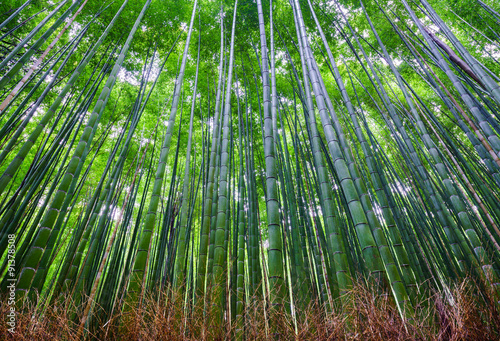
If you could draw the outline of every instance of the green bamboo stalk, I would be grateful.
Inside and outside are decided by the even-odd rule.
[[[9,70],[0,80],[0,90],[2,90],[16,75],[35,52],[52,34],[78,6],[82,0],[76,0],[54,23],[50,28],[46,30],[38,40],[30,46],[30,47],[23,55]],[[0,69],[3,69],[7,64],[24,45],[20,43],[14,49],[0,64]],[[27,38],[36,34],[41,27],[39,24],[28,36],[23,41],[28,41]],[[55,14],[64,4],[64,3],[57,8],[47,17],[44,19],[46,20]]]
[[[15,10],[13,14],[12,14],[0,24],[0,30],[2,29],[14,18],[26,7],[30,4],[32,0],[27,0],[25,3]]]
[[[207,265],[210,237],[209,235],[212,227],[211,221],[213,202],[213,198],[216,192],[214,189],[216,166],[216,158],[218,145],[218,141],[220,133],[220,118],[222,117],[220,107],[221,90],[224,72],[223,64],[224,52],[223,20],[221,20],[221,44],[219,68],[219,73],[213,122],[213,127],[212,140],[208,165],[206,194],[204,199],[203,208],[203,212],[199,250],[199,260],[197,270],[197,284],[196,293],[198,298],[203,298],[205,292]]]
[[[269,74],[265,26],[261,1],[257,0],[257,9],[258,13],[262,63],[261,69],[263,92],[264,122],[264,151],[266,163],[266,200],[269,249],[268,250],[269,282],[271,296],[270,303],[273,308],[277,308],[284,305],[285,294],[286,290],[284,279],[283,258],[283,247],[282,234],[280,220],[280,206],[278,198],[277,172],[275,142],[273,131],[273,120],[271,108]]]
[[[227,250],[225,243],[226,237],[226,226],[228,219],[227,211],[229,204],[229,166],[230,138],[229,134],[231,133],[230,117],[232,88],[233,67],[234,61],[234,46],[236,22],[236,17],[238,0],[235,1],[231,34],[230,52],[225,96],[224,111],[222,118],[222,130],[220,156],[220,169],[217,204],[217,215],[215,229],[215,233],[213,283],[214,289],[212,302],[215,309],[213,313],[215,317],[217,326],[222,320],[224,307],[221,303],[222,299],[225,295],[225,287],[226,267],[224,266]]]
[[[148,0],[139,15],[122,49],[113,69],[89,118],[87,124],[64,175],[50,208],[46,212],[40,224],[39,231],[27,256],[25,264],[20,273],[16,292],[19,292],[20,297],[24,297],[30,287],[32,280],[44,251],[47,242],[52,231],[53,224],[55,223],[58,213],[66,197],[66,193],[73,182],[79,178],[75,175],[78,175],[77,170],[81,168],[88,152],[88,146],[93,137],[116,80],[117,74],[120,69],[133,37],[146,10],[152,0]]]
[[[182,290],[185,290],[185,276],[186,271],[185,267],[186,257],[186,234],[188,229],[187,222],[188,224],[189,184],[190,175],[189,177],[193,129],[193,120],[197,94],[197,88],[200,57],[199,59],[201,40],[201,34],[198,40],[198,51],[196,73],[193,91],[188,140],[186,152],[185,172],[184,175],[180,214],[181,216],[180,221],[179,240],[177,249],[176,264],[176,269],[177,269],[174,281],[174,285]]]
[[[12,61],[18,53],[41,29],[55,14],[59,12],[59,11],[64,5],[68,3],[68,0],[60,2],[57,7],[42,20],[24,39],[17,44],[15,48],[11,50],[11,51],[0,64],[0,70],[4,69],[8,63]]]
[[[152,235],[155,225],[156,216],[158,207],[163,180],[166,172],[166,164],[176,116],[184,74],[192,30],[197,4],[197,0],[195,0],[182,60],[181,67],[176,81],[173,101],[167,129],[162,146],[160,157],[157,169],[151,198],[142,233],[140,239],[138,251],[135,257],[134,263],[128,291],[134,305],[140,289],[143,284],[145,268]]]

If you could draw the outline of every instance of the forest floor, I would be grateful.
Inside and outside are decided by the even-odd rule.
[[[66,302],[50,305],[43,311],[33,308],[25,308],[22,313],[16,313],[15,333],[6,322],[10,307],[3,298],[0,305],[0,314],[5,317],[0,327],[0,340],[19,340],[40,341],[79,340],[83,339],[96,340],[222,340],[238,339],[239,333],[245,333],[245,340],[438,340],[442,341],[469,340],[500,340],[500,311],[493,294],[482,291],[468,279],[449,289],[448,294],[438,293],[424,295],[414,307],[414,312],[404,312],[404,320],[395,305],[391,295],[374,294],[375,290],[364,284],[358,284],[345,296],[343,313],[325,313],[328,309],[309,302],[302,310],[295,306],[293,314],[266,310],[262,302],[246,309],[244,322],[220,325],[206,312],[198,317],[194,314],[185,314],[182,304],[177,302],[172,293],[162,292],[146,298],[140,308],[128,309],[113,313],[111,318],[93,315],[89,329],[82,334],[70,304]],[[297,316],[296,321],[290,316]]]

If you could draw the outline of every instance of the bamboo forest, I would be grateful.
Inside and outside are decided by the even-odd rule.
[[[500,2],[493,0],[0,0],[0,340],[500,340]]]

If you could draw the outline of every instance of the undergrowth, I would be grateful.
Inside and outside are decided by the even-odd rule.
[[[248,300],[256,303],[247,305],[240,323],[225,323],[215,317],[211,309],[202,311],[203,301],[188,305],[194,309],[186,310],[177,293],[167,290],[146,295],[140,306],[115,308],[111,317],[104,315],[99,307],[95,307],[84,332],[85,338],[95,340],[217,340],[236,339],[238,331],[242,329],[246,340],[437,340],[441,341],[476,340],[500,340],[500,317],[497,302],[492,293],[484,293],[468,279],[452,287],[446,295],[442,293],[422,294],[412,313],[398,311],[390,295],[376,295],[374,290],[365,284],[356,284],[343,302],[351,302],[340,313],[335,307],[328,313],[326,307],[313,302],[304,303],[301,308],[295,305],[292,313],[275,309],[271,312],[262,299]],[[29,304],[25,305],[21,313],[17,313],[15,334],[11,334],[5,321],[0,326],[0,340],[58,341],[83,339],[78,333],[79,321],[71,301],[67,299],[41,309]],[[0,305],[0,314],[6,317],[10,308],[4,298]],[[207,301],[205,307],[213,307]],[[295,322],[291,316],[296,316]]]

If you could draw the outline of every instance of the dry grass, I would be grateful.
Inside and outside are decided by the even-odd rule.
[[[389,295],[376,295],[365,284],[359,284],[347,294],[352,304],[344,309],[343,313],[325,313],[324,309],[313,302],[294,313],[298,320],[293,321],[290,314],[276,309],[270,311],[261,299],[246,307],[244,322],[239,325],[226,323],[215,317],[212,308],[203,314],[200,302],[187,314],[178,295],[169,291],[147,296],[140,307],[120,309],[110,318],[101,321],[94,315],[93,331],[86,331],[87,339],[102,340],[220,340],[233,339],[238,328],[242,325],[248,340],[430,340],[448,341],[469,340],[500,340],[500,315],[496,304],[492,293],[481,294],[468,279],[451,289],[454,304],[437,292],[421,300],[415,309],[415,313],[403,320]],[[12,336],[8,331],[9,325],[2,323],[0,329],[0,340],[51,340],[76,340],[78,326],[74,321],[74,308],[71,302],[65,301],[49,306],[42,312],[28,305],[23,313],[17,315],[16,333]],[[5,300],[1,300],[0,313],[6,317],[9,307]]]

